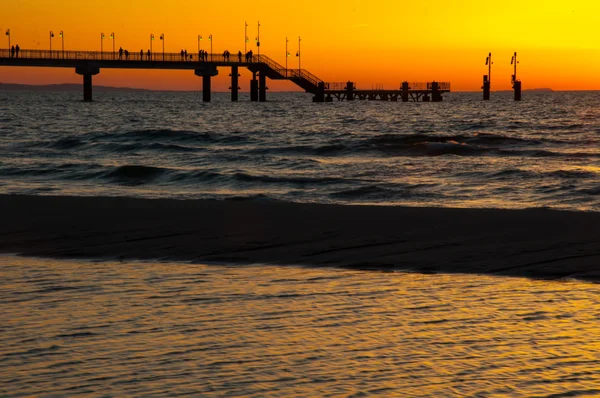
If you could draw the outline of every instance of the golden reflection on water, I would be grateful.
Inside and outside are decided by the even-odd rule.
[[[247,396],[432,396],[542,396],[572,393],[600,394],[599,286],[580,282],[556,282],[471,275],[431,275],[270,266],[212,266],[197,264],[129,263],[56,261],[0,256],[0,326],[0,395],[60,395],[170,396],[178,394],[222,396],[232,394]]]

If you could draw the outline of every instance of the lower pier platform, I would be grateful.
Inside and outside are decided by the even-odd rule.
[[[395,102],[399,101],[406,102],[410,101],[415,102],[439,102],[443,101],[442,93],[450,92],[450,83],[446,82],[434,82],[422,82],[416,83],[402,82],[400,89],[373,89],[369,90],[357,89],[353,82],[341,83],[327,83],[325,90],[325,102],[330,102],[335,98],[339,101],[365,100],[374,101],[388,101]]]

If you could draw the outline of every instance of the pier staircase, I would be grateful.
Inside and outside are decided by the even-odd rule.
[[[324,81],[308,71],[304,69],[287,69],[267,56],[263,55],[257,55],[253,56],[255,65],[247,67],[253,72],[263,72],[268,79],[277,80],[289,80],[309,93],[316,95],[319,93],[319,84],[325,84]]]

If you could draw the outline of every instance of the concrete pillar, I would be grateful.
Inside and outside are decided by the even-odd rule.
[[[238,66],[232,66],[231,69],[231,98],[232,102],[234,102],[238,101],[238,79],[239,75],[238,70]]]
[[[256,79],[256,75],[254,75],[252,80],[250,82],[250,97],[251,101],[255,102],[258,101],[258,80]]]
[[[401,89],[401,94],[402,102],[408,102],[409,98],[409,83],[405,81],[406,82],[402,82]]]
[[[203,98],[203,102],[210,102],[211,100],[211,76],[209,75],[203,75],[202,78]]]
[[[514,96],[514,100],[516,101],[520,101],[521,99],[521,82],[522,81],[518,80],[513,83]]]
[[[83,86],[84,102],[92,102],[92,76],[99,73],[99,67],[92,65],[86,65],[84,66],[76,67],[76,73],[83,76]]]
[[[353,101],[354,99],[354,83],[349,81],[348,81],[346,85],[346,97],[348,101]]]
[[[214,65],[204,64],[197,69],[196,68],[194,72],[196,76],[202,77],[203,81],[203,102],[211,102],[211,77],[218,75],[217,67]]]
[[[313,102],[325,102],[325,83],[323,82],[319,82],[318,85],[318,89],[316,94],[313,98]]]
[[[263,70],[259,74],[259,101],[261,102],[265,102],[266,100],[266,76]]]
[[[439,83],[434,81],[434,82],[431,83],[432,99],[433,102],[441,102],[443,99],[441,95],[439,84]]]
[[[484,75],[483,78],[483,88],[482,86],[483,92],[483,100],[488,100],[490,99],[490,95],[491,83],[489,79],[488,81],[488,75]]]

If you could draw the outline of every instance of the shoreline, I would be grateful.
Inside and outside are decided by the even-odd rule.
[[[596,282],[600,277],[600,213],[536,209],[518,210],[312,204],[234,200],[141,199],[117,197],[77,197],[0,195],[0,253],[5,254],[62,259],[146,260],[207,263],[299,265],[371,270],[402,270],[426,273],[438,272],[514,276],[547,279],[570,278]]]

